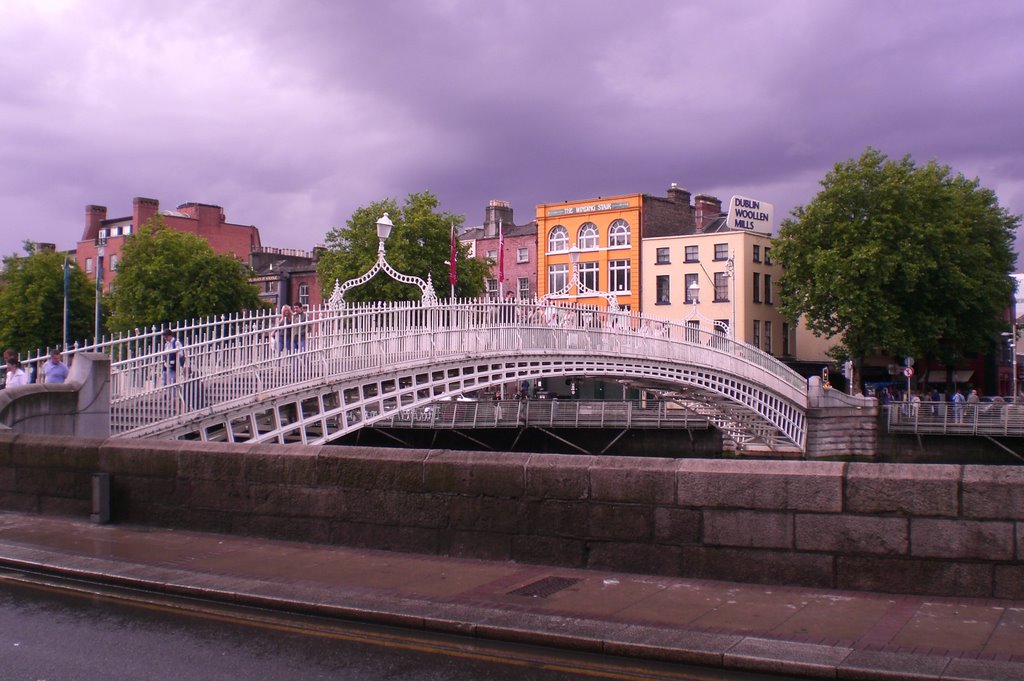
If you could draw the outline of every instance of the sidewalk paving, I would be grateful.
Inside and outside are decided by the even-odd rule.
[[[121,525],[98,525],[66,518],[0,512],[0,567],[35,569],[74,577],[237,603],[500,640],[522,642],[601,653],[816,678],[860,679],[1024,681],[1024,601],[912,596],[744,584],[430,556]]]

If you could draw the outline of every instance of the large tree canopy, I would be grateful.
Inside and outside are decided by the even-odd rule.
[[[206,241],[195,235],[166,228],[159,216],[155,216],[136,233],[126,239],[113,288],[108,297],[110,313],[108,328],[115,331],[256,308],[262,306],[256,287],[248,282],[249,269],[233,258],[215,253]]]
[[[843,339],[835,354],[859,361],[874,353],[935,358],[949,365],[966,356],[989,351],[1005,327],[1004,312],[1013,300],[1013,236],[1020,219],[999,206],[995,193],[933,161],[919,167],[907,156],[895,161],[870,147],[858,158],[836,164],[821,182],[822,189],[807,206],[797,207],[782,224],[773,251],[785,271],[779,283],[782,313],[793,320],[801,317],[815,334]]]
[[[23,353],[61,345],[63,341],[64,319],[64,273],[66,256],[61,253],[37,250],[35,244],[25,243],[27,257],[10,256],[4,259],[3,285],[0,289],[0,348],[11,348]],[[69,343],[91,337],[93,333],[95,295],[93,286],[84,272],[78,269],[72,257],[68,263]]]
[[[450,240],[452,225],[457,232],[464,218],[447,212],[438,212],[438,199],[430,192],[410,194],[400,208],[394,198],[376,202],[356,210],[344,227],[332,229],[326,236],[327,249],[318,261],[318,276],[325,299],[330,296],[336,281],[343,283],[368,271],[377,259],[378,241],[375,224],[387,212],[395,227],[386,243],[386,261],[400,273],[419,277],[425,280],[430,276],[438,297],[445,298],[450,294],[449,274]],[[416,287],[396,281],[382,272],[364,284],[345,292],[347,301],[400,300],[416,300],[420,293]],[[464,246],[457,244],[457,297],[475,297],[481,294],[488,269],[487,263],[469,257]]]

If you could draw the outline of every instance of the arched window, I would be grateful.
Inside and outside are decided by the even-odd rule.
[[[598,248],[598,228],[593,222],[585,222],[579,229],[577,243],[578,248],[585,250],[592,250]]]
[[[561,225],[557,225],[549,231],[548,242],[548,252],[555,252],[564,251],[568,250],[568,233],[565,227]]]
[[[611,224],[609,228],[609,247],[621,247],[630,245],[630,228],[629,223],[622,219],[616,219]]]

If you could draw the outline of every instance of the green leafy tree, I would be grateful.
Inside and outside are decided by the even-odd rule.
[[[410,194],[400,208],[395,199],[379,201],[356,210],[344,227],[332,229],[326,236],[327,248],[318,261],[318,277],[325,300],[331,295],[336,281],[343,283],[368,271],[376,261],[378,246],[376,222],[387,212],[395,227],[386,243],[387,262],[400,273],[419,277],[426,280],[429,274],[438,297],[447,298],[450,294],[449,269],[451,228],[454,223],[457,232],[464,217],[438,211],[439,200],[430,192]],[[364,284],[346,292],[346,301],[403,300],[417,300],[420,294],[417,287],[396,281],[383,272]],[[489,270],[486,263],[469,257],[464,246],[457,244],[457,297],[477,297],[484,289],[484,279]]]
[[[860,157],[836,164],[821,182],[822,189],[808,205],[799,207],[782,224],[772,252],[785,270],[779,282],[782,314],[792,319],[802,318],[813,333],[842,340],[833,350],[833,357],[854,359],[856,379],[861,376],[864,357],[874,354],[907,355],[939,360],[950,367],[964,357],[991,351],[1005,327],[1004,312],[1012,300],[1013,235],[1021,219],[1000,207],[995,193],[933,161],[919,167],[908,156],[893,161],[870,147]]]
[[[250,269],[231,257],[216,254],[205,240],[195,235],[166,228],[160,216],[155,216],[136,233],[125,240],[115,281],[108,299],[110,314],[107,327],[115,332],[159,324],[262,307],[256,287],[249,283]]]
[[[42,348],[59,346],[63,341],[64,319],[64,280],[65,254],[39,250],[33,242],[25,242],[26,257],[10,256],[4,259],[3,283],[0,289],[0,347],[14,349],[20,353],[31,352]],[[69,343],[93,336],[95,290],[85,273],[76,267],[72,258],[69,263]]]

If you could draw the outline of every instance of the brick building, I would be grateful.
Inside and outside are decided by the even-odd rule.
[[[260,299],[277,308],[285,304],[317,306],[323,302],[317,272],[318,248],[311,252],[294,249],[286,249],[267,247],[258,247],[251,252],[249,262],[255,275],[249,281],[258,287]]]
[[[250,253],[261,246],[258,227],[228,223],[223,209],[219,206],[192,202],[180,204],[175,211],[161,210],[157,199],[135,197],[131,216],[108,219],[106,206],[87,205],[85,229],[76,249],[76,262],[90,277],[94,277],[100,248],[102,245],[103,271],[103,289],[108,291],[111,282],[115,276],[125,238],[141,227],[152,217],[159,214],[168,228],[197,235],[207,241],[216,253],[229,256],[248,263]]]
[[[486,280],[485,296],[497,298],[501,289],[506,293],[511,292],[519,299],[533,299],[537,294],[537,222],[532,222],[522,225],[515,225],[512,206],[506,201],[490,200],[486,208],[484,225],[466,230],[459,237],[460,242],[469,245],[471,256],[493,262],[491,274]],[[499,225],[504,238],[504,278],[503,287],[499,281]]]

